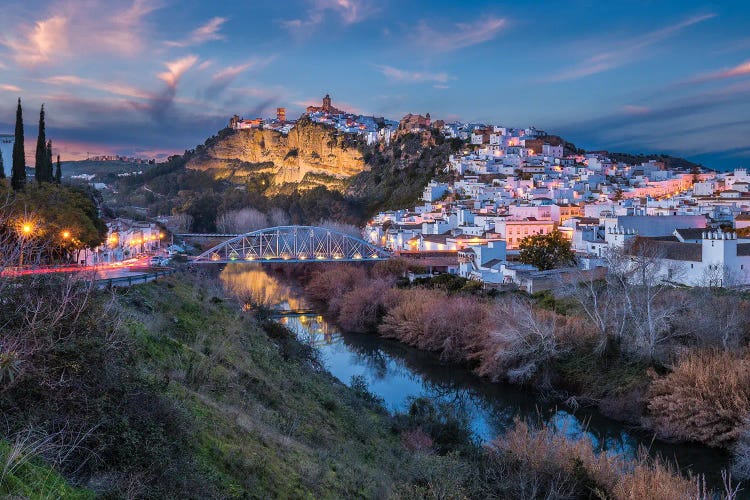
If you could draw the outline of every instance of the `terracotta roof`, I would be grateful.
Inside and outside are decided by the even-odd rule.
[[[750,213],[744,213],[740,214],[735,217],[735,221],[750,221]]]

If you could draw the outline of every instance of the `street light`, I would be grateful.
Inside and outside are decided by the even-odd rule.
[[[63,230],[61,234],[62,238],[66,240],[70,239],[71,235],[70,231],[66,230]]]

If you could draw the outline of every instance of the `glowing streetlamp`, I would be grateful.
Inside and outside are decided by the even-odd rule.
[[[67,240],[71,238],[71,234],[70,231],[67,230],[63,230],[61,233],[62,238],[66,240]]]

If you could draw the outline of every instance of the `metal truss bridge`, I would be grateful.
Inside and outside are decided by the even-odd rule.
[[[391,256],[387,251],[363,240],[341,232],[325,228],[309,226],[279,226],[256,231],[234,237],[210,249],[193,259],[192,263],[203,264],[214,264],[248,262],[285,262],[289,263],[312,262],[356,262],[385,260]]]

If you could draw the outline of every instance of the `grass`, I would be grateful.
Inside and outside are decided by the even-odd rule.
[[[142,369],[156,379],[168,380],[166,392],[186,407],[196,430],[193,446],[198,462],[221,496],[234,497],[373,497],[388,491],[402,479],[399,465],[409,458],[397,435],[391,431],[390,418],[383,409],[345,386],[320,369],[311,352],[274,324],[259,323],[242,313],[230,302],[219,300],[201,284],[184,275],[131,289],[121,298],[126,310],[131,311],[129,326],[143,355]]]
[[[94,497],[92,492],[70,486],[62,476],[28,450],[17,444],[13,444],[3,439],[0,443],[0,463],[3,467],[0,471],[0,495],[4,497],[15,497],[35,499],[57,498],[66,499],[89,499]]]

